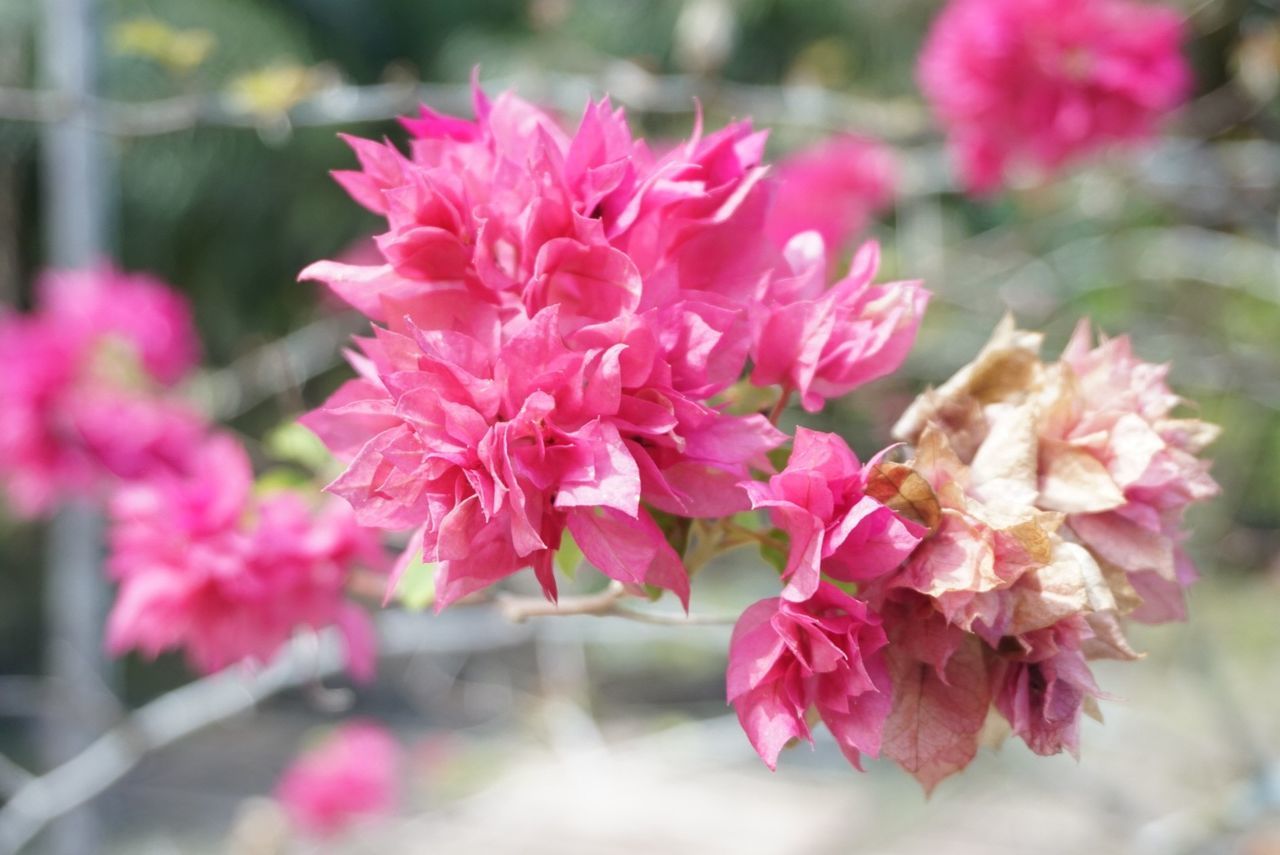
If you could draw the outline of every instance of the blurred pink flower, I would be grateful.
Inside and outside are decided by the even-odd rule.
[[[94,495],[103,485],[181,468],[189,451],[204,436],[204,419],[166,390],[192,370],[199,350],[188,306],[182,297],[150,276],[123,274],[105,266],[89,271],[47,273],[39,282],[35,311],[25,315],[0,312],[0,359],[7,368],[0,374],[0,471],[8,504],[23,517],[46,514],[69,496]]]
[[[796,428],[793,452],[785,469],[765,482],[751,481],[745,485],[754,508],[768,510],[774,523],[789,535],[790,556],[782,578],[789,581],[783,593],[785,599],[802,601],[815,594],[823,574],[844,582],[865,582],[892,572],[916,548],[927,529],[902,517],[866,493],[868,474],[878,457],[864,468],[847,444],[838,436]]]
[[[799,603],[777,598],[760,601],[747,609],[736,623],[730,645],[726,692],[751,743],[767,765],[774,770],[782,748],[793,739],[811,739],[807,716],[811,708],[826,725],[849,762],[861,769],[861,754],[878,755],[883,724],[891,706],[891,687],[882,649],[888,641],[878,619],[863,603],[824,581],[809,600]]]
[[[880,285],[871,284],[879,266],[879,246],[873,242],[865,245],[855,256],[848,276],[827,288],[825,276],[825,259],[820,243],[812,233],[793,238],[786,249],[790,274],[781,274],[768,286],[754,314],[752,357],[755,365],[750,379],[757,385],[781,384],[787,389],[799,391],[804,408],[812,413],[820,410],[828,398],[839,397],[864,384],[892,373],[901,365],[913,343],[930,295],[916,282],[897,282]]]
[[[344,598],[345,586],[353,565],[379,568],[384,562],[375,534],[356,525],[349,509],[333,501],[314,513],[300,495],[283,491],[255,497],[250,463],[242,448],[228,436],[215,436],[194,452],[188,471],[121,487],[112,499],[109,568],[121,587],[108,623],[108,648],[117,655],[133,648],[151,658],[166,650],[182,649],[194,669],[207,674],[244,660],[267,663],[295,632],[336,625],[344,635],[349,670],[360,680],[372,677],[375,653],[372,629],[364,612]]]
[[[312,837],[327,838],[340,834],[358,822],[393,815],[401,800],[401,749],[386,728],[370,723],[348,723],[336,729],[320,744],[302,753],[284,773],[276,789],[276,796],[296,828]]]
[[[773,174],[774,201],[767,220],[767,233],[778,248],[783,248],[793,236],[812,229],[822,237],[830,261],[839,256],[866,227],[871,218],[892,202],[895,192],[897,166],[892,150],[879,141],[852,135],[833,136],[816,145],[793,153],[779,161]]]
[[[1132,0],[951,0],[934,24],[920,58],[919,77],[927,97],[948,135],[948,143],[969,191],[989,193],[1000,187],[1012,167],[1026,165],[1050,174],[1073,159],[1110,145],[1148,138],[1161,118],[1184,100],[1192,84],[1191,73],[1179,50],[1184,33],[1180,13],[1169,7]]]

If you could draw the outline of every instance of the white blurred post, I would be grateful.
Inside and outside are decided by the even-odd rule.
[[[103,149],[91,123],[89,99],[94,92],[98,57],[97,0],[39,0],[43,10],[39,57],[43,85],[61,94],[73,105],[69,118],[42,128],[42,205],[47,257],[54,266],[71,267],[93,264],[103,256],[106,243]],[[101,528],[97,513],[86,505],[73,505],[60,512],[49,527],[46,560],[47,671],[51,681],[50,708],[44,721],[44,760],[51,764],[65,761],[89,742],[106,723],[99,720],[101,705],[97,698],[108,672],[102,653],[102,631],[106,602],[106,583],[101,571]],[[94,811],[85,807],[59,820],[50,830],[48,850],[56,855],[91,855],[102,848],[98,824]]]

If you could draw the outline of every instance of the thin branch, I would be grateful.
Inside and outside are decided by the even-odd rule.
[[[694,613],[686,614],[642,610],[622,604],[616,604],[610,614],[614,616],[642,623],[666,626],[733,626],[737,620],[736,616]]]
[[[624,588],[619,582],[613,582],[600,593],[577,597],[565,597],[554,603],[541,598],[520,596],[504,593],[497,596],[496,602],[503,617],[513,623],[522,623],[533,617],[581,615],[603,616],[613,613],[618,600],[627,594]]]
[[[50,822],[94,798],[129,772],[148,754],[246,712],[275,694],[338,674],[343,670],[342,646],[334,632],[319,637],[299,637],[268,667],[252,673],[233,669],[191,682],[141,707],[65,763],[44,774],[24,781],[0,811],[0,854],[15,855]],[[428,647],[437,650],[500,648],[525,641],[530,636],[506,624],[492,623],[486,628],[473,618],[460,627],[451,620],[422,620],[421,616],[389,611],[378,618],[379,650],[383,656],[404,655]]]
[[[737,621],[733,616],[664,613],[639,609],[621,602],[628,595],[622,583],[614,582],[600,593],[578,597],[565,597],[555,603],[536,597],[526,597],[504,593],[499,595],[495,601],[503,617],[514,623],[522,623],[534,617],[557,617],[579,615],[619,618],[647,624],[669,626],[708,626],[731,625]]]
[[[4,755],[0,754],[0,796],[10,797],[30,783],[35,778],[32,774]]]
[[[929,126],[922,105],[910,100],[887,101],[865,99],[814,86],[767,86],[708,80],[692,75],[655,75],[630,62],[615,59],[593,76],[551,73],[485,82],[492,88],[505,88],[518,82],[523,96],[557,109],[577,112],[586,97],[606,91],[618,102],[642,113],[689,114],[700,101],[735,114],[751,114],[759,121],[828,130],[862,129],[900,140],[920,136]],[[472,101],[469,86],[452,84],[393,83],[362,86],[331,86],[301,100],[285,113],[271,117],[220,93],[187,95],[139,102],[94,98],[78,101],[58,92],[0,87],[0,119],[46,123],[82,119],[98,132],[119,137],[162,135],[200,126],[241,128],[334,126],[389,119],[415,111],[421,102],[452,112],[464,112]]]
[[[273,397],[288,392],[341,363],[340,346],[364,327],[364,322],[352,315],[342,314],[322,318],[246,354],[224,368],[208,373],[195,381],[193,394],[216,419],[226,421]]]

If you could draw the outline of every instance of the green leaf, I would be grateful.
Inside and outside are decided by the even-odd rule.
[[[573,580],[579,567],[584,559],[584,555],[571,534],[566,530],[563,534],[560,547],[557,551],[555,557],[556,565],[568,579]]]
[[[785,468],[789,460],[791,453],[791,449],[789,445],[784,445],[768,452],[767,456],[776,469],[780,470]]]
[[[406,608],[412,611],[422,611],[434,604],[435,594],[435,564],[424,562],[420,554],[407,566],[397,582],[393,597]]]
[[[308,491],[315,491],[316,487],[309,475],[292,466],[274,466],[265,471],[254,481],[254,492],[259,495],[268,495],[272,493],[303,490]]]
[[[677,555],[684,556],[688,548],[690,531],[693,521],[689,518],[679,516],[655,509],[649,509],[650,514]]]
[[[333,466],[333,457],[320,439],[309,430],[297,422],[289,422],[280,425],[270,431],[266,436],[263,443],[267,452],[278,461],[298,464],[316,472],[324,472]]]
[[[779,548],[769,544],[762,543],[760,549],[761,554],[764,560],[776,569],[779,574],[784,573],[789,557],[790,538],[787,532],[774,528],[768,535],[770,539],[787,548]]]

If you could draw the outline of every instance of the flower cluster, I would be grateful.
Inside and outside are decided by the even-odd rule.
[[[253,472],[243,448],[228,436],[215,435],[193,451],[184,472],[160,475],[118,489],[111,500],[110,571],[121,587],[108,623],[108,649],[117,655],[133,648],[151,658],[166,650],[181,649],[194,669],[206,674],[245,660],[264,664],[299,630],[338,626],[345,642],[347,666],[356,679],[370,679],[375,665],[375,639],[366,613],[345,598],[346,585],[355,564],[378,569],[384,561],[375,534],[356,525],[349,508],[334,501],[314,513],[300,494],[289,490],[254,496]]]
[[[27,315],[0,311],[0,413],[0,480],[9,509],[25,518],[45,515],[66,499],[78,495],[99,495],[117,479],[136,479],[181,467],[187,451],[204,431],[200,415],[169,392],[195,365],[197,355],[190,309],[180,296],[152,277],[101,267],[90,271],[47,273],[37,285],[35,310]]]
[[[780,572],[780,594],[746,608],[730,640],[727,694],[752,745],[771,768],[784,746],[823,722],[851,763],[882,752],[930,786],[969,763],[993,711],[1037,753],[1077,750],[1081,714],[1093,711],[1099,693],[1086,661],[1095,657],[1135,658],[1120,621],[1174,617],[1191,569],[1180,549],[1182,510],[1216,490],[1197,454],[1213,435],[1207,425],[1176,418],[1162,370],[1134,359],[1125,339],[1092,346],[1085,328],[1053,366],[1039,361],[1039,338],[1005,323],[975,362],[913,404],[897,428],[905,445],[861,461],[841,437],[800,427],[789,439],[776,425],[793,394],[809,413],[898,367],[911,346],[928,298],[918,282],[875,283],[880,251],[871,243],[856,252],[847,275],[829,282],[830,247],[818,231],[782,228],[777,242],[758,238],[791,214],[770,204],[810,190],[767,176],[760,160],[763,137],[742,122],[653,154],[606,101],[590,104],[573,132],[509,93],[490,101],[477,91],[474,122],[424,112],[405,123],[413,137],[407,154],[386,143],[351,140],[362,169],[337,175],[353,197],[388,221],[371,264],[320,262],[305,270],[375,322],[349,359],[358,375],[304,421],[347,465],[329,489],[351,503],[360,524],[412,533],[400,565],[435,564],[436,605],[441,608],[529,567],[550,600],[557,598],[554,556],[570,536],[590,564],[637,596],[668,589],[688,606],[691,576],[712,549],[756,542]]]
[[[1058,363],[1044,364],[1039,357],[1040,336],[1018,330],[1006,319],[978,357],[944,385],[921,396],[899,420],[897,436],[915,447],[908,464],[892,462],[883,452],[863,467],[840,439],[799,428],[787,468],[767,481],[747,484],[755,507],[766,509],[788,549],[782,598],[762,601],[743,613],[731,642],[727,692],[752,743],[772,768],[784,743],[809,736],[810,710],[825,723],[852,762],[878,749],[931,787],[972,760],[993,709],[1034,752],[1077,751],[1081,714],[1094,712],[1099,692],[1086,661],[1095,658],[1137,659],[1123,632],[1122,617],[1155,622],[1183,617],[1182,590],[1195,574],[1181,547],[1186,506],[1217,493],[1205,462],[1195,456],[1217,433],[1206,423],[1171,415],[1180,400],[1165,385],[1166,368],[1139,361],[1123,337],[1093,346],[1087,324],[1080,327]]]
[[[293,825],[302,832],[315,838],[329,838],[339,834],[361,820],[368,820],[393,813],[401,800],[400,749],[394,738],[385,728],[372,723],[354,722],[340,727],[298,757],[284,773],[276,789],[276,796]]]
[[[592,565],[635,591],[657,586],[688,600],[688,573],[662,525],[663,518],[720,518],[750,507],[743,482],[770,465],[766,455],[785,439],[762,413],[735,414],[728,407],[751,359],[755,384],[797,390],[810,408],[898,367],[915,333],[926,297],[915,283],[874,286],[875,253],[864,253],[848,278],[828,289],[822,238],[805,232],[780,251],[761,239],[773,188],[760,161],[765,136],[742,122],[705,136],[702,132],[658,155],[631,134],[623,114],[604,101],[588,105],[576,130],[568,133],[542,111],[508,93],[491,101],[477,90],[474,122],[426,111],[405,123],[413,136],[407,156],[389,144],[350,139],[363,169],[336,175],[355,199],[387,220],[388,231],[376,238],[382,265],[319,262],[305,270],[379,324],[351,360],[359,376],[304,422],[350,465],[330,489],[352,503],[362,524],[415,532],[402,565],[419,558],[436,565],[436,601],[439,608],[530,566],[550,599],[557,596],[552,559],[567,530]]]
[[[110,572],[120,587],[108,626],[108,648],[116,654],[135,648],[149,656],[181,647],[196,670],[209,672],[246,659],[265,662],[295,631],[337,625],[346,637],[352,674],[367,678],[373,671],[374,641],[366,614],[345,599],[346,583],[355,564],[379,570],[385,562],[373,532],[358,527],[349,508],[336,500],[317,510],[299,490],[255,497],[252,468],[243,448],[182,397],[180,384],[193,374],[198,355],[190,308],[179,294],[150,275],[126,274],[105,266],[87,271],[47,273],[38,283],[35,309],[30,314],[0,314],[0,410],[0,473],[7,503],[23,516],[45,515],[72,498],[84,498],[110,508]]]
[[[1049,173],[1071,160],[1109,145],[1150,137],[1160,119],[1187,97],[1192,77],[1180,52],[1182,21],[1175,9],[1131,0],[951,0],[934,24],[919,61],[920,84],[947,132],[949,145],[969,190],[980,193],[996,191],[1013,167],[1029,167]]]

